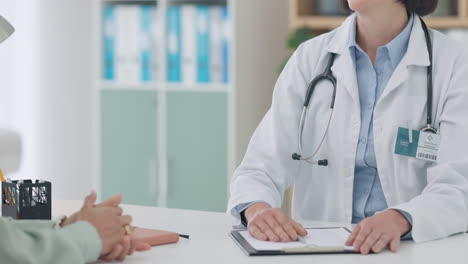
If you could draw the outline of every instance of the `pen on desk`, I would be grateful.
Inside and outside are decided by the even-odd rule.
[[[179,234],[179,237],[186,238],[184,239],[189,239],[189,235],[181,234]]]

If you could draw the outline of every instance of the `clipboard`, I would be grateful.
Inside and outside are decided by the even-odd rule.
[[[244,252],[248,256],[264,256],[287,255],[296,255],[319,254],[356,254],[360,253],[350,247],[342,246],[322,246],[308,245],[279,249],[269,250],[261,249],[257,249],[247,241],[243,234],[248,231],[243,231],[235,230],[237,231],[232,231],[229,235]],[[321,231],[342,229],[350,235],[351,231],[344,227],[327,227],[325,228],[306,228],[307,232],[312,232],[315,230]],[[292,242],[296,244],[298,243]]]

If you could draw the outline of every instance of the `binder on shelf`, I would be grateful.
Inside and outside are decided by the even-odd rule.
[[[163,16],[161,13],[162,9],[158,6],[152,8],[151,41],[152,56],[151,69],[152,73],[153,81],[160,81],[164,79],[163,75],[161,62],[164,61],[165,52],[163,48],[164,46],[164,29],[163,24],[164,26]]]
[[[116,4],[104,6],[102,24],[103,29],[102,62],[102,78],[106,80],[115,81],[122,85],[132,85],[165,79],[170,82],[182,82],[187,85],[192,85],[196,83],[228,83],[229,67],[230,32],[228,8],[224,6],[214,5],[198,5],[194,4],[170,5],[167,10],[167,16],[164,18],[160,7],[153,5],[147,5],[137,2],[133,4]],[[161,63],[165,63],[167,67],[162,67]]]
[[[210,15],[211,19],[210,28],[210,36],[211,56],[210,65],[211,83],[223,83],[223,41],[222,37],[223,33],[223,11],[222,7],[218,6],[210,7]]]
[[[196,7],[195,5],[184,5],[181,7],[182,31],[182,79],[183,83],[188,84],[194,84],[196,81],[197,71],[197,67],[196,63],[197,59],[196,46],[196,27],[195,23]]]
[[[197,60],[197,81],[200,83],[206,83],[210,81],[210,27],[209,29],[210,21],[210,14],[208,6],[197,6],[196,21]]]
[[[153,80],[152,73],[152,57],[153,59],[152,53],[154,50],[151,44],[151,40],[152,12],[152,7],[147,5],[143,5],[140,10],[141,14],[140,15],[140,25],[141,29],[140,34],[140,49],[141,55],[140,61],[141,79],[143,82],[147,82]]]
[[[180,13],[180,7],[176,6],[172,6],[168,8],[167,15],[167,76],[167,80],[171,82],[181,82],[181,36]]]
[[[117,31],[116,38],[116,81],[123,84],[132,84],[139,83],[141,79],[140,68],[140,56],[139,47],[140,27],[139,25],[140,7],[133,5],[119,5],[116,10],[116,27]]]
[[[229,74],[230,52],[231,38],[231,29],[229,11],[227,7],[222,7],[223,13],[223,31],[222,38],[223,36],[222,43],[222,60],[223,70],[222,72],[223,76],[222,81],[223,79],[223,83],[229,83],[230,79]]]
[[[103,78],[106,80],[114,80],[115,78],[115,27],[115,7],[111,6],[106,6],[103,10],[103,61],[102,65],[103,67]]]

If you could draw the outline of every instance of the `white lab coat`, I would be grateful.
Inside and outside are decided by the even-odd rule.
[[[231,195],[227,211],[232,213],[235,206],[253,201],[265,201],[273,207],[281,207],[285,190],[293,183],[295,187],[292,205],[293,218],[301,220],[332,221],[350,223],[352,218],[353,182],[356,152],[360,128],[360,105],[356,74],[347,43],[352,19],[348,18],[340,27],[329,33],[317,37],[301,45],[290,60],[278,80],[274,92],[272,106],[254,133],[242,164],[235,172],[231,184]],[[427,71],[429,60],[423,31],[419,19],[415,19],[407,52],[389,81],[375,107],[373,123],[375,151],[378,170],[384,194],[389,207],[403,210],[411,214],[413,221],[412,235],[416,242],[438,239],[467,230],[468,222],[468,51],[463,45],[449,39],[437,31],[431,30],[434,49],[434,81],[433,122],[441,137],[438,162],[431,162],[394,154],[398,127],[419,129],[426,125]],[[324,70],[329,52],[338,53],[332,70],[337,79],[336,103],[329,132],[316,159],[328,159],[330,166],[324,167],[291,160],[291,154],[298,151],[298,126],[303,103],[308,84],[316,76]],[[304,134],[304,151],[306,156],[316,149],[323,134],[329,117],[332,88],[330,82],[321,82],[316,88],[309,106]]]

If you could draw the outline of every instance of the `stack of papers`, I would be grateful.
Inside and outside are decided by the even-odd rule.
[[[345,247],[345,243],[348,238],[350,233],[346,229],[342,228],[336,228],[330,229],[307,229],[308,235],[304,239],[307,244],[298,241],[292,242],[288,242],[284,243],[280,242],[260,241],[251,236],[247,231],[239,232],[251,246],[257,250],[281,250],[289,248],[312,247]]]
[[[257,240],[246,231],[234,231],[231,235],[244,250],[249,255],[261,255],[266,254],[270,255],[287,254],[325,253],[349,253],[354,252],[354,248],[346,246],[345,244],[350,234],[349,230],[343,227],[338,227],[336,228],[316,228],[306,229],[308,233],[302,242],[298,241],[288,242],[274,242]]]

